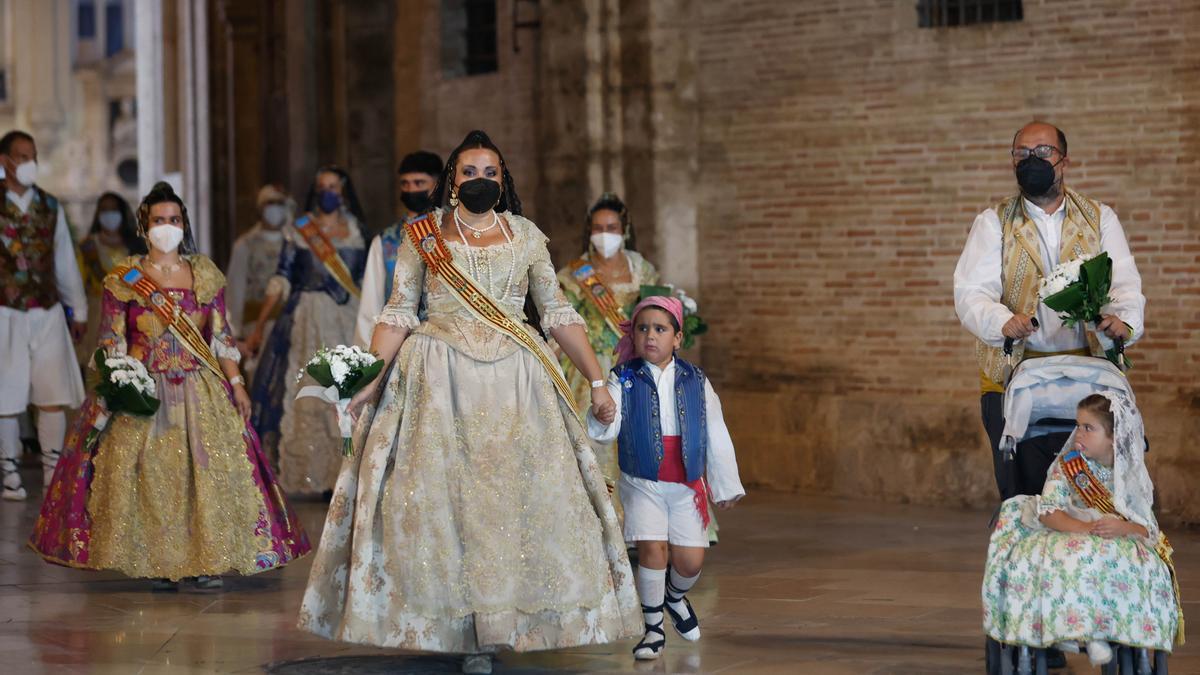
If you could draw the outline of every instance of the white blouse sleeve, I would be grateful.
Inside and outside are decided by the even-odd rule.
[[[746,494],[740,479],[733,443],[723,418],[723,413],[720,400],[706,377],[705,380],[706,422],[708,437],[707,478],[714,502],[721,502],[738,499]]]
[[[370,244],[361,285],[361,296],[356,320],[355,343],[364,347],[369,345],[376,321],[384,308],[386,300],[384,294],[386,269],[383,258],[381,237],[376,236]]]
[[[383,324],[411,330],[421,325],[417,313],[424,282],[425,268],[422,260],[408,241],[399,247],[394,271],[392,293],[387,303],[374,321],[375,324]]]
[[[55,279],[58,293],[65,303],[72,308],[74,322],[87,322],[88,304],[74,245],[63,206],[59,204],[54,240]]]
[[[1101,250],[1107,252],[1112,263],[1112,273],[1110,291],[1111,303],[1102,309],[1102,313],[1114,314],[1132,329],[1132,335],[1127,344],[1132,344],[1144,335],[1144,315],[1146,300],[1142,292],[1141,278],[1128,244],[1123,228],[1115,212],[1106,205],[1102,205],[1100,225]]]
[[[540,314],[542,327],[547,332],[562,327],[574,324],[585,325],[582,318],[567,299],[561,288],[546,244],[548,240],[534,224],[526,222],[527,234],[530,238],[530,261],[528,273],[529,291]]]
[[[226,289],[227,311],[230,327],[235,336],[244,337],[243,330],[247,320],[256,320],[258,317],[245,317],[244,312],[248,270],[249,246],[248,240],[244,236],[238,238],[233,245],[226,275],[227,283]]]

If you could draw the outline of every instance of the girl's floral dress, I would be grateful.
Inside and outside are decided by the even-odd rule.
[[[1037,517],[1058,510],[1084,521],[1100,519],[1101,513],[1086,506],[1071,484],[1058,460],[1050,470],[1041,496],[1018,496],[1005,501],[990,542],[982,590],[985,632],[992,638],[1003,643],[1045,647],[1061,641],[1106,640],[1139,647],[1171,651],[1178,620],[1172,581],[1168,568],[1155,552],[1154,539],[1125,536],[1109,540],[1095,535],[1058,532],[1044,527]],[[1091,472],[1113,492],[1113,470],[1085,457]]]

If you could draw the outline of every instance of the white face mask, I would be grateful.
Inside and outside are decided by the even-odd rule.
[[[121,227],[123,220],[122,212],[115,210],[105,210],[98,213],[98,220],[102,228],[107,231],[112,232],[116,231]]]
[[[279,228],[284,222],[287,215],[287,211],[285,206],[280,204],[269,204],[262,210],[262,219],[265,224],[273,228]]]
[[[623,248],[624,240],[623,235],[615,233],[596,233],[591,235],[590,239],[593,246],[602,257],[606,259],[612,257]]]
[[[170,253],[176,250],[181,243],[184,237],[184,230],[180,227],[165,224],[154,226],[149,230],[148,237],[153,247],[157,250],[163,253]]]
[[[33,159],[17,165],[15,172],[15,178],[22,186],[29,187],[34,185],[37,179],[38,167],[37,163]]]

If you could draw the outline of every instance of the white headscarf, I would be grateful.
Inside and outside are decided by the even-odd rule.
[[[1153,499],[1153,486],[1145,464],[1146,443],[1143,420],[1132,398],[1123,392],[1109,390],[1098,392],[1110,401],[1110,409],[1114,418],[1113,441],[1114,460],[1113,465],[1113,503],[1118,513],[1125,518],[1146,528],[1152,540],[1157,539],[1158,527],[1152,511]],[[1075,434],[1073,431],[1062,452],[1068,452],[1074,448]]]

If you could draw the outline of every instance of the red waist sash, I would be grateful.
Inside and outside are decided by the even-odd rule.
[[[708,527],[710,519],[708,508],[707,490],[702,477],[692,481],[687,481],[687,473],[682,454],[682,436],[663,436],[663,456],[659,466],[658,481],[663,482],[681,483],[693,490],[696,507],[701,516],[704,527]]]

